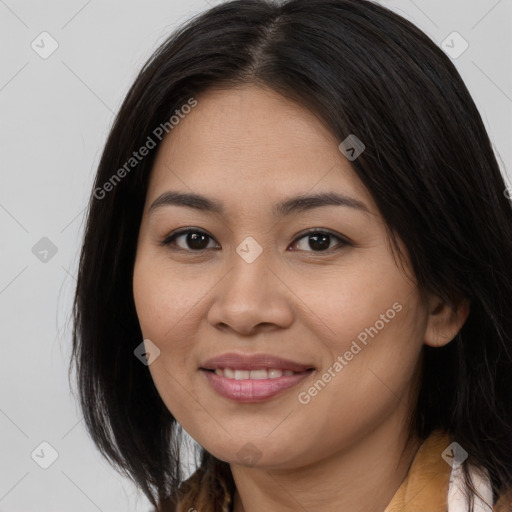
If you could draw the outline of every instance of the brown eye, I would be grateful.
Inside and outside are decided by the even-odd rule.
[[[339,236],[333,234],[329,232],[321,231],[310,231],[302,236],[295,240],[299,240],[306,239],[305,247],[309,246],[313,251],[308,251],[308,248],[299,248],[299,250],[303,250],[307,252],[328,252],[332,248],[331,243],[333,239],[338,241],[337,245],[342,247],[349,244],[348,242]],[[296,241],[295,246],[298,242]]]
[[[192,252],[201,252],[215,247],[208,247],[208,243],[214,240],[211,236],[201,230],[193,228],[188,228],[169,235],[159,244],[163,246],[168,246],[173,250],[180,250]],[[326,252],[330,252],[334,248],[340,249],[350,244],[347,240],[338,235],[329,232],[317,230],[311,230],[295,240],[294,245],[298,245],[298,241],[304,239],[308,240],[298,250],[317,253]],[[337,244],[332,245],[333,240],[337,241]],[[181,240],[181,245],[176,241]]]
[[[185,230],[182,230],[172,234],[165,238],[160,244],[165,246],[172,245],[177,245],[179,249],[194,251],[202,251],[208,248],[208,241],[213,239],[207,234],[196,229],[189,229]],[[182,239],[184,245],[181,246],[175,242],[180,239]]]

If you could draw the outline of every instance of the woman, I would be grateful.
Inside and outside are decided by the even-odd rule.
[[[103,152],[90,203],[75,300],[74,356],[84,417],[91,436],[104,455],[139,486],[159,511],[352,510],[400,512],[511,511],[512,453],[512,209],[504,192],[506,188],[478,110],[450,59],[419,29],[386,8],[365,0],[292,0],[279,3],[240,0],[220,5],[195,18],[168,39],[143,68],[122,105]],[[202,447],[199,468],[186,480],[179,450],[184,429]]]

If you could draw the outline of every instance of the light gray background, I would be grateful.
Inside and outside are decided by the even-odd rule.
[[[40,2],[33,0],[0,0],[0,120],[1,159],[0,216],[1,235],[0,304],[2,339],[0,406],[0,512],[36,512],[150,511],[148,502],[104,461],[87,436],[67,380],[71,326],[69,319],[86,205],[98,161],[114,115],[142,64],[171,31],[191,16],[219,2],[200,0],[156,0],[136,2],[132,0],[59,0]],[[469,47],[455,62],[482,115],[504,173],[511,172],[512,79],[511,74],[512,0],[381,0],[420,27],[439,45],[455,30],[469,43]],[[47,469],[40,468],[30,455],[45,440],[58,452],[58,459]],[[58,43],[58,50],[44,60],[30,46],[46,30]],[[42,237],[50,238],[58,252],[43,263],[31,250]],[[38,449],[39,461],[50,455],[45,447]]]

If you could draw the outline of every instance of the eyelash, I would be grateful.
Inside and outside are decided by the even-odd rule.
[[[189,250],[187,249],[172,247],[173,244],[178,237],[192,233],[204,235],[211,240],[215,239],[201,229],[193,228],[185,228],[187,229],[182,229],[168,235],[161,241],[159,245],[166,246],[171,250],[200,254],[212,249]],[[314,228],[302,233],[294,240],[293,245],[303,238],[313,234],[327,235],[338,240],[340,242],[336,246],[326,250],[320,251],[302,251],[305,252],[311,252],[315,254],[329,254],[341,250],[346,246],[350,246],[351,244],[347,239],[329,231]]]

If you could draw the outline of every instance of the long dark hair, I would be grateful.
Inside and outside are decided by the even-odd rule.
[[[470,315],[457,337],[443,348],[424,347],[421,387],[411,427],[423,440],[436,428],[445,429],[470,454],[463,466],[468,479],[467,463],[488,470],[495,500],[512,482],[512,208],[504,192],[506,187],[480,114],[456,68],[440,48],[414,25],[381,5],[365,0],[234,0],[201,13],[169,37],[144,66],[124,100],[104,148],[89,205],[74,305],[73,361],[76,365],[80,400],[87,429],[101,452],[117,469],[130,477],[159,510],[172,509],[179,500],[197,507],[203,494],[206,511],[226,510],[234,486],[228,464],[203,451],[199,471],[183,486],[180,499],[176,491],[185,478],[180,466],[181,429],[160,398],[148,370],[132,353],[143,340],[133,300],[132,276],[138,235],[150,173],[160,140],[154,130],[168,122],[175,111],[210,87],[261,83],[314,112],[340,141],[354,133],[367,148],[351,165],[373,197],[387,225],[392,242],[399,237],[407,247],[420,291],[436,293],[450,303],[457,296],[470,300]],[[134,152],[147,143],[149,136],[157,146],[144,158],[127,166]]]

